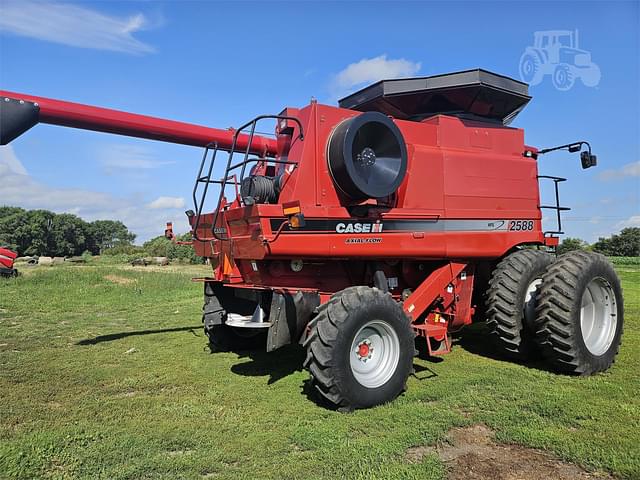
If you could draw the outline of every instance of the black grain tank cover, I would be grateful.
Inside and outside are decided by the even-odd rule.
[[[399,119],[419,121],[437,114],[443,114],[478,120],[489,121],[508,125],[530,100],[527,84],[516,80],[481,69],[417,78],[383,80],[360,90],[340,100],[339,107],[365,112],[374,111],[383,113]]]

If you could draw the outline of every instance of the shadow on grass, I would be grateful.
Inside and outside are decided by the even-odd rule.
[[[267,384],[270,385],[296,372],[302,371],[306,352],[302,346],[293,344],[268,353],[262,349],[245,351],[233,350],[243,360],[249,359],[249,361],[243,361],[232,366],[231,371],[236,374],[244,376],[269,376]],[[310,378],[306,378],[303,383],[301,390],[303,395],[320,407],[335,411],[340,409],[317,392]],[[429,367],[414,363],[414,372],[412,376],[421,381],[425,381],[437,377],[437,373]],[[434,363],[438,363],[442,359],[430,359]]]
[[[418,352],[417,357],[421,359],[429,362],[435,364],[441,363],[444,359],[440,356],[430,356],[428,351],[427,342],[425,338],[421,336],[417,336],[415,340],[415,346]]]
[[[250,360],[236,364],[231,367],[231,371],[236,374],[244,376],[269,376],[268,385],[272,384],[285,377],[294,373],[302,370],[302,366],[305,356],[305,350],[299,345],[288,345],[272,352],[267,352],[263,349],[244,351],[236,351],[240,358]]]
[[[461,347],[468,352],[498,361],[511,361],[498,353],[491,341],[486,324],[482,321],[465,327],[464,329],[457,334],[453,341],[453,344]]]
[[[342,413],[348,413],[354,410],[350,408],[339,407],[331,402],[317,391],[310,377],[304,381],[302,388],[302,392],[308,399],[317,405],[328,410],[334,411],[338,411]],[[430,368],[414,363],[413,365],[414,371],[410,376],[420,381],[425,381],[435,378],[439,375]]]
[[[413,377],[420,381],[426,380],[437,377],[439,375],[435,371],[430,368],[414,363],[413,367],[414,369]]]
[[[466,327],[460,332],[454,340],[453,344],[461,347],[470,353],[482,356],[493,360],[512,363],[543,371],[551,371],[543,361],[539,360],[535,360],[525,361],[508,358],[498,352],[492,343],[488,333],[487,327],[484,322],[479,322]],[[533,356],[541,357],[534,353]]]
[[[113,341],[132,336],[138,336],[186,331],[190,331],[195,336],[200,336],[193,330],[201,330],[202,328],[199,324],[199,326],[166,328],[164,329],[154,329],[138,331],[129,331],[97,336],[93,338],[85,339],[76,342],[76,345],[86,346],[87,345],[94,345],[100,343]]]

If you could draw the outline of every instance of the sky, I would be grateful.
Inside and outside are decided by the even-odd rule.
[[[539,158],[539,174],[568,177],[561,190],[561,202],[573,209],[564,215],[565,234],[592,242],[628,226],[640,226],[640,3],[607,1],[565,2],[283,2],[141,1],[59,2],[24,0],[0,0],[0,88],[222,128],[237,126],[259,114],[280,112],[284,106],[305,106],[312,97],[329,105],[348,93],[380,79],[439,74],[479,67],[519,79],[519,62],[526,48],[533,44],[535,31],[578,30],[579,48],[588,51],[601,74],[596,80],[576,76],[573,87],[558,90],[548,74],[528,90],[534,98],[511,126],[525,129],[526,144],[542,148],[587,139],[598,157],[598,167],[582,171],[577,154],[555,153]],[[188,231],[184,210],[192,208],[191,191],[202,151],[194,148],[40,124],[8,146],[0,147],[0,203],[76,214],[89,221],[101,218],[122,220],[143,241],[163,233],[165,221],[173,221],[178,232]],[[552,201],[550,189],[542,188],[543,199]]]

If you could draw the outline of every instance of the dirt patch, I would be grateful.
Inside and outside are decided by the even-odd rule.
[[[108,281],[118,284],[122,285],[126,285],[134,283],[136,281],[133,279],[127,278],[110,274],[112,275],[106,275],[104,278]]]
[[[552,455],[542,451],[515,445],[496,444],[493,439],[493,432],[483,424],[468,427],[452,429],[447,436],[444,443],[435,447],[421,446],[413,447],[407,450],[405,457],[408,462],[415,463],[420,462],[425,455],[436,454],[448,465],[448,480],[547,480],[577,480],[614,479],[610,475],[598,473],[590,473],[575,465],[561,461]]]
[[[190,455],[193,453],[193,450],[170,450],[172,451],[167,451],[167,454],[171,457],[181,456]]]
[[[414,447],[410,447],[405,453],[405,458],[407,462],[412,463],[420,463],[424,457],[435,452],[437,455],[437,451],[435,447],[427,446],[416,446]]]
[[[129,391],[125,392],[122,392],[117,394],[116,397],[123,398],[129,398],[134,396],[137,395],[138,392],[134,391]]]

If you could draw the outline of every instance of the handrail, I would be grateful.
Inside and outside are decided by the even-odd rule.
[[[218,220],[220,212],[220,207],[224,195],[226,184],[230,171],[240,167],[242,168],[238,182],[242,185],[247,164],[258,160],[249,158],[248,157],[251,152],[251,146],[255,133],[255,129],[258,121],[266,119],[285,120],[290,120],[296,123],[299,129],[299,133],[296,139],[304,140],[303,125],[297,117],[282,115],[260,115],[240,127],[236,130],[228,157],[227,163],[221,184],[219,196],[214,216],[213,227],[212,233],[215,238],[222,241],[230,240],[229,236],[221,238],[215,230],[215,226]],[[243,160],[235,165],[231,164],[237,143],[238,135],[251,125],[249,137]],[[272,160],[268,160],[273,163],[288,164],[295,164],[296,162],[281,160]]]
[[[551,209],[556,211],[557,217],[557,230],[551,230],[542,232],[544,236],[551,235],[561,235],[565,232],[562,230],[561,211],[568,211],[572,209],[570,207],[566,207],[560,206],[559,191],[558,183],[566,181],[568,180],[566,178],[553,176],[543,175],[538,175],[537,178],[540,179],[549,179],[554,182],[555,194],[555,205],[539,205],[538,208],[541,209]]]

